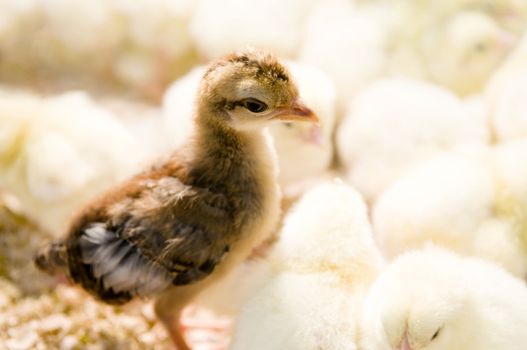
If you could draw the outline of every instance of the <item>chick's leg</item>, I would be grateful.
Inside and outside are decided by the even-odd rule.
[[[168,290],[163,293],[156,299],[154,307],[157,316],[164,326],[172,340],[178,350],[191,350],[184,336],[180,321],[183,308],[192,300],[195,294],[194,289],[189,287],[179,288],[175,287]]]
[[[184,308],[181,320],[182,329],[184,329],[186,338],[193,348],[201,350],[227,350],[230,338],[231,322],[230,318],[223,316],[223,317],[199,305]]]

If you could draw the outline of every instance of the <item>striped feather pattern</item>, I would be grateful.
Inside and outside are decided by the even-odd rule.
[[[116,293],[123,292],[127,292],[144,297],[157,293],[165,289],[171,284],[173,279],[165,269],[155,265],[142,256],[140,250],[107,229],[105,223],[93,223],[85,229],[80,241],[82,254],[82,261],[92,267],[94,278],[101,279],[105,289],[111,289]]]

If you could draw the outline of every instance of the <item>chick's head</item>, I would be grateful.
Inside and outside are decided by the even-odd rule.
[[[435,80],[448,85],[459,93],[464,94],[474,92],[475,87],[480,87],[486,80],[498,65],[502,62],[513,47],[516,40],[514,35],[501,28],[493,18],[477,11],[462,11],[429,29],[424,35],[422,49],[432,76]],[[448,55],[442,55],[441,52],[448,52]]]
[[[450,253],[433,249],[411,253],[401,256],[379,279],[373,286],[365,304],[363,329],[365,330],[365,349],[422,350],[465,349],[467,337],[471,332],[465,328],[474,322],[469,321],[470,305],[463,284],[456,275],[459,268],[456,259],[449,259]],[[433,255],[440,256],[438,260]]]
[[[508,49],[512,48],[514,41],[513,35],[503,30],[492,18],[479,13],[466,12],[454,17],[447,27],[447,33],[452,38],[451,43],[453,49],[458,51],[464,56],[460,59],[464,62],[472,60],[476,60],[480,57],[487,57],[487,60],[497,59],[504,56]]]
[[[244,130],[266,126],[275,121],[319,121],[316,116],[300,99],[297,87],[286,68],[273,55],[253,50],[234,53],[219,60],[208,69],[201,83],[200,92],[202,104],[198,108],[205,108],[206,115],[221,116],[221,121],[236,129]]]

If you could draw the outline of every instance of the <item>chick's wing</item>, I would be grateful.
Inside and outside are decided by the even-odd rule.
[[[94,278],[99,279],[104,289],[112,289],[114,293],[127,292],[136,295],[147,295],[161,291],[171,285],[185,285],[201,280],[211,273],[229,249],[228,230],[232,219],[227,198],[222,193],[215,193],[207,189],[189,186],[174,177],[165,177],[155,180],[145,180],[142,191],[134,197],[126,197],[108,209],[108,218],[104,221],[87,223],[79,240],[83,263],[91,266]]]

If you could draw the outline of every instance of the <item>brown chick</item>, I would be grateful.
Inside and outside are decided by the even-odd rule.
[[[51,243],[34,258],[38,267],[52,274],[63,269],[71,280],[102,301],[112,304],[123,304],[135,297],[158,296],[155,307],[157,315],[166,326],[178,349],[189,349],[178,327],[181,310],[202,290],[219,279],[249,256],[252,250],[270,235],[279,218],[280,195],[276,180],[277,172],[273,149],[268,140],[264,127],[276,121],[317,121],[317,117],[300,101],[297,88],[286,69],[270,54],[249,50],[227,56],[210,65],[202,80],[196,107],[196,135],[185,148],[171,156],[169,160],[137,175],[90,204],[73,221],[65,239]]]

